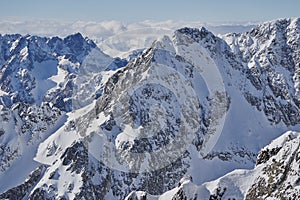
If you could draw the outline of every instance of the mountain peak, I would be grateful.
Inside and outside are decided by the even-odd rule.
[[[204,27],[198,28],[192,28],[184,27],[186,28],[177,29],[179,30],[175,31],[175,36],[177,31],[179,33],[185,35],[191,38],[197,42],[198,42],[203,39],[209,37],[216,37],[213,34]]]
[[[85,40],[81,33],[78,32],[70,35],[69,35],[66,37],[64,39],[65,42],[72,41],[80,41]]]
[[[81,33],[76,33],[72,35],[70,35],[68,36],[63,39],[64,42],[74,54],[78,56],[79,55],[86,51],[88,51],[93,48],[96,48],[97,46],[93,41],[87,38],[84,38]],[[85,52],[83,55],[86,54]],[[85,51],[82,51],[83,50]]]

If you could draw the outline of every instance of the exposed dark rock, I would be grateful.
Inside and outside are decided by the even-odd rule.
[[[42,176],[46,169],[46,166],[42,165],[39,167],[29,175],[28,179],[22,184],[13,188],[12,188],[1,194],[0,195],[0,199],[19,200],[26,198],[29,194],[35,185],[39,180]]]

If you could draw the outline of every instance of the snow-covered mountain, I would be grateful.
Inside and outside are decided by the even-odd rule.
[[[0,131],[0,159],[1,163],[0,180],[0,198],[18,199],[113,199],[136,198],[148,194],[149,199],[154,198],[175,187],[180,181],[180,186],[167,193],[167,198],[182,199],[198,193],[197,197],[220,198],[222,194],[229,198],[245,198],[273,196],[277,198],[281,191],[275,178],[264,179],[263,170],[278,167],[271,157],[283,163],[283,168],[288,165],[284,162],[299,164],[295,156],[289,157],[283,155],[286,151],[298,152],[299,138],[297,133],[281,134],[289,129],[300,130],[299,100],[299,37],[300,19],[283,19],[259,25],[248,32],[227,34],[219,37],[204,28],[182,28],[177,30],[170,36],[165,36],[153,43],[151,47],[134,56],[129,62],[106,55],[92,41],[77,34],[61,39],[57,37],[43,38],[34,36],[6,35],[0,37],[0,60],[1,64],[0,85],[1,126]],[[285,147],[266,158],[265,148],[258,152],[272,140],[280,136],[280,144]],[[282,172],[282,185],[293,194],[297,195],[299,181],[294,181],[289,187],[286,181],[286,173]],[[266,194],[261,192],[259,182],[254,182],[253,176],[257,180],[268,180],[273,189]],[[298,176],[296,172],[288,170],[293,180]],[[244,179],[253,183],[246,186],[241,183]],[[242,175],[234,169],[245,169]],[[267,147],[271,148],[279,142],[274,142]],[[241,191],[230,196],[232,190]],[[293,142],[283,139],[290,136]]]
[[[235,170],[214,181],[208,182],[198,186],[194,184],[192,178],[188,176],[182,178],[178,183],[177,187],[158,196],[152,195],[142,191],[134,191],[130,193],[126,199],[129,200],[142,200],[140,199],[150,200],[161,199],[159,200],[180,199],[244,199],[248,200],[257,199],[298,199],[300,195],[300,188],[299,157],[300,153],[299,149],[300,145],[300,133],[288,131],[273,141],[259,152],[257,161],[253,170],[243,170],[241,169]]]
[[[115,69],[126,64],[128,62],[118,59],[114,59],[102,53],[92,41],[84,38],[79,34],[75,34],[62,39],[57,37],[49,38],[44,38],[35,36],[7,35],[0,36],[0,61],[1,65],[0,82],[0,111],[1,109],[0,124],[0,185],[1,191],[5,190],[25,180],[28,174],[41,164],[34,161],[35,154],[39,144],[63,125],[67,119],[67,112],[80,108],[90,103],[101,94],[103,85],[101,81],[111,69]]]

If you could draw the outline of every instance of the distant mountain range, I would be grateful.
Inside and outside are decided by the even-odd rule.
[[[111,21],[95,22],[91,21],[63,22],[49,20],[45,20],[25,21],[27,20],[14,21],[0,20],[0,33],[5,34],[17,33],[26,35],[26,34],[50,37],[56,36],[61,37],[65,37],[71,34],[79,32],[88,37],[98,45],[102,51],[112,56],[126,57],[133,51],[134,51],[150,47],[153,41],[164,35],[172,35],[173,31],[184,26],[193,27],[200,27],[204,26],[215,34],[223,34],[233,32],[245,32],[253,28],[256,23],[252,23],[238,24],[239,23],[210,24],[199,22],[171,21],[173,20],[163,21],[150,21],[150,20],[132,23],[125,23],[117,21]]]

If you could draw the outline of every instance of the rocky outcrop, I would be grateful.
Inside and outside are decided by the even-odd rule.
[[[208,199],[212,200],[223,199],[245,199],[249,200],[256,199],[297,199],[300,193],[299,176],[299,157],[300,133],[296,132],[287,132],[272,142],[267,146],[261,150],[258,157],[259,161],[253,170],[236,170],[214,181],[198,186],[192,183],[191,179],[183,178],[179,183],[177,187],[159,196],[154,196],[142,191],[133,192],[125,199],[139,199],[158,199],[162,200],[173,199],[179,200],[190,199]]]
[[[39,181],[46,169],[46,166],[41,165],[41,166],[31,173],[24,183],[13,188],[12,188],[5,192],[1,194],[0,195],[0,199],[10,199],[19,200],[28,198],[29,194],[36,183]]]
[[[268,146],[263,149],[259,154],[258,161],[256,165],[257,172],[259,168],[259,175],[255,179],[254,183],[250,187],[247,192],[245,199],[261,198],[262,199],[272,198],[275,199],[297,199],[300,194],[300,178],[299,168],[300,160],[300,150],[299,152],[300,144],[300,138],[299,133],[289,132],[274,141]]]

